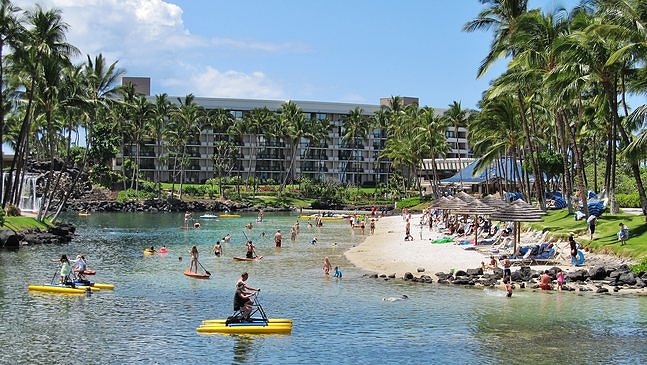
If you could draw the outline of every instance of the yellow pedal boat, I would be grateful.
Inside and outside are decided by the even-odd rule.
[[[93,292],[101,290],[101,289],[93,287],[78,287],[74,288],[69,286],[62,285],[48,284],[43,285],[29,285],[28,288],[29,291],[34,291],[50,293],[59,294],[86,294],[88,289],[88,288]]]
[[[234,323],[227,324],[225,319],[206,320],[195,330],[199,333],[207,334],[211,333],[232,334],[290,334],[292,330],[292,320],[288,319],[280,318],[275,319],[269,318],[266,323],[263,319],[252,319],[248,322]]]

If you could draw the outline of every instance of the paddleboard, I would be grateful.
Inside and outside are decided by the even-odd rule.
[[[264,257],[261,255],[253,258],[241,257],[233,257],[234,260],[241,261],[256,261],[261,259]]]
[[[183,271],[183,274],[187,276],[199,279],[209,279],[211,275],[207,275],[206,273],[196,273],[191,271],[187,269]]]

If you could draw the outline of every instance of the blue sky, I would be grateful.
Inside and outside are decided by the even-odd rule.
[[[118,66],[126,70],[128,76],[151,76],[151,94],[167,93],[172,96],[183,96],[192,92],[195,96],[290,100],[309,100],[377,104],[380,98],[396,95],[418,97],[422,106],[445,107],[453,101],[461,101],[464,107],[474,108],[490,81],[503,71],[505,64],[499,61],[482,79],[475,79],[478,65],[488,51],[492,35],[486,32],[464,33],[462,27],[482,10],[479,0],[414,0],[397,2],[378,0],[259,0],[255,1],[237,0],[45,0],[37,2],[46,7],[61,8],[65,21],[71,26],[68,41],[80,49],[83,55],[102,53],[110,62],[119,61]],[[531,6],[550,10],[560,5],[571,8],[576,0],[540,1],[530,1]],[[33,8],[34,1],[13,0],[20,7]],[[639,102],[647,102],[643,96]]]

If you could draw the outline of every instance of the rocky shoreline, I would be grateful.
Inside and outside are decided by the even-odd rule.
[[[55,226],[49,227],[46,231],[34,230],[28,230],[16,232],[9,230],[0,230],[0,247],[8,249],[18,249],[20,246],[36,244],[56,244],[69,243],[75,235],[76,229],[74,225],[67,223],[60,223]]]
[[[634,273],[628,265],[624,264],[617,267],[594,266],[589,269],[577,269],[566,272],[566,280],[561,291],[576,292],[591,292],[600,294],[609,293],[627,293],[643,295],[647,295],[647,272]],[[367,274],[366,277],[386,280],[402,280],[416,283],[441,284],[480,288],[493,288],[502,286],[503,271],[500,267],[485,273],[482,268],[459,270],[453,273],[437,272],[435,281],[430,275],[423,274],[416,276],[410,272],[405,273],[402,278],[397,279],[395,274]],[[530,266],[523,266],[511,273],[513,289],[539,289],[539,277],[543,271],[534,269]],[[547,270],[553,281],[553,288],[556,289],[556,274],[561,268],[553,267]],[[418,268],[418,273],[423,273],[425,268]]]

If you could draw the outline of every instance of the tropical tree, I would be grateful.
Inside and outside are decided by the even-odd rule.
[[[358,159],[358,151],[362,141],[367,138],[371,125],[371,119],[369,116],[365,115],[363,109],[359,107],[356,107],[348,113],[342,120],[343,134],[342,139],[351,150],[351,154],[348,160],[353,161]],[[354,185],[357,183],[355,173],[358,167],[354,167],[352,162],[349,162],[346,167],[350,164],[353,175],[352,181]]]

